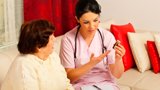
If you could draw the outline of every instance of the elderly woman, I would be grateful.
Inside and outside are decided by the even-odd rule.
[[[1,90],[73,90],[73,88],[69,80],[66,75],[65,69],[63,67],[60,63],[60,60],[58,56],[54,51],[53,53],[53,46],[55,38],[53,34],[55,30],[55,27],[49,22],[45,20],[36,20],[25,23],[24,23],[21,28],[19,40],[18,45],[18,49],[20,53],[15,59],[10,68],[3,83],[1,87]]]

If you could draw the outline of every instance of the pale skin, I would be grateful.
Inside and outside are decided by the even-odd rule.
[[[89,46],[95,34],[97,29],[98,29],[99,21],[100,21],[99,16],[99,14],[91,13],[93,12],[88,12],[84,14],[78,19],[76,17],[77,21],[78,22],[79,22],[81,26],[80,29],[80,33],[86,42],[88,46]],[[110,51],[107,51],[105,52],[99,56],[98,57],[94,57],[94,51],[90,57],[90,61],[82,66],[78,68],[65,68],[65,69],[67,73],[68,78],[73,82],[77,80],[82,76],[86,74],[88,72],[97,64],[103,60],[103,58],[107,56]],[[115,48],[115,64],[109,64],[109,67],[111,72],[116,78],[120,78],[124,71],[124,68],[122,58],[124,56],[125,52],[125,48],[120,44],[118,44]]]
[[[41,59],[45,61],[53,51],[54,46],[53,48],[54,45],[55,37],[53,34],[49,36],[49,40],[46,46],[45,47],[37,48],[37,52],[33,54],[36,56]]]

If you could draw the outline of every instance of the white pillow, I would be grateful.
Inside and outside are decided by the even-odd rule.
[[[128,32],[128,36],[129,42],[133,56],[138,69],[140,72],[143,72],[150,69],[151,67],[149,57],[147,51],[146,44],[147,40],[152,40],[152,41],[154,40],[153,36],[150,32],[138,33],[134,33]]]
[[[154,34],[154,38],[157,50],[158,50],[159,58],[160,56],[160,33],[158,34]]]

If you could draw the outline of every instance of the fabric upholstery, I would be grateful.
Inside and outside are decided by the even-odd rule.
[[[59,55],[60,48],[61,42],[61,38],[62,40],[63,35],[56,37],[56,39],[54,43],[54,51]]]
[[[142,79],[138,81],[139,82],[135,84],[132,88],[132,90],[160,90],[160,84],[159,86],[160,82],[160,73],[156,74],[155,74],[151,71],[146,71],[148,72],[144,72],[146,73]]]
[[[130,87],[122,85],[119,85],[120,90],[131,90]]]
[[[116,40],[120,40],[122,45],[125,47],[126,51],[125,55],[123,57],[123,62],[125,69],[125,71],[135,66],[135,61],[134,63],[133,57],[129,44],[127,34],[127,32],[135,32],[135,31],[131,23],[129,23],[125,25],[116,25],[112,24],[110,30],[114,35],[116,39]]]
[[[11,59],[10,61],[11,58],[8,58],[10,57],[4,54],[0,53],[0,86],[2,82],[5,77],[6,74],[10,66],[11,62]]]
[[[143,72],[150,69],[151,67],[149,58],[148,53],[146,47],[147,40],[151,40],[153,41],[154,39],[152,34],[148,32],[140,33],[133,33],[129,32],[128,34],[129,44],[130,44],[134,59],[136,63],[136,65],[139,71],[142,72]]]
[[[147,41],[147,48],[150,59],[151,65],[153,69],[154,73],[158,73],[160,70],[160,59],[158,55],[158,52],[156,48],[155,43],[154,41]]]
[[[160,58],[160,33],[158,34],[154,34],[154,36],[156,47],[158,51],[159,56]]]
[[[125,72],[120,79],[117,79],[117,83],[123,85],[127,86],[132,87],[142,79],[147,72],[143,73],[141,73],[135,68],[131,68],[133,69],[130,69]]]

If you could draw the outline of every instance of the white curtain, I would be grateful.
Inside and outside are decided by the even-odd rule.
[[[0,30],[0,48],[8,47],[9,46],[13,45],[17,43],[18,36],[20,27],[23,21],[23,0],[0,0],[0,26],[1,27]]]
[[[0,0],[0,47],[2,43],[2,42],[4,39],[4,1],[2,0]]]

